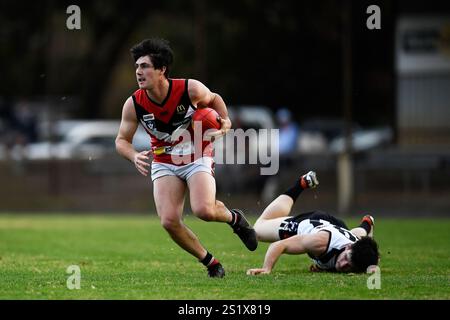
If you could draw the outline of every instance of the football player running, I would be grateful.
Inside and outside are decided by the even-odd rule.
[[[139,173],[147,177],[150,168],[153,185],[153,192],[156,209],[162,225],[176,243],[206,266],[210,277],[223,277],[225,272],[221,264],[200,242],[197,236],[183,223],[182,216],[185,198],[185,191],[189,190],[191,208],[194,215],[205,221],[227,222],[249,250],[254,251],[257,247],[256,233],[239,209],[229,209],[220,201],[216,200],[216,186],[214,176],[214,163],[211,148],[206,147],[202,140],[202,152],[198,153],[195,147],[193,130],[191,124],[192,115],[196,109],[208,107],[217,111],[221,118],[221,128],[212,132],[209,137],[219,137],[227,133],[231,126],[226,106],[220,95],[211,91],[201,82],[191,79],[174,79],[169,77],[169,69],[173,59],[172,51],[166,39],[145,39],[130,50],[135,62],[135,73],[139,88],[126,101],[123,107],[120,127],[116,141],[117,152],[134,164]],[[131,142],[140,122],[151,138],[152,150],[137,152]],[[150,166],[150,155],[153,159]]]
[[[266,253],[262,268],[254,268],[247,271],[247,275],[270,274],[281,254],[308,254],[313,261],[310,270],[315,272],[320,271],[349,272],[365,272],[369,266],[377,265],[379,261],[378,244],[373,240],[374,220],[369,214],[364,216],[359,226],[350,230],[343,221],[325,212],[319,211],[309,212],[294,216],[289,216],[293,205],[303,190],[317,187],[319,183],[315,172],[311,171],[301,177],[293,186],[270,203],[254,225],[258,240],[265,242],[272,242]]]

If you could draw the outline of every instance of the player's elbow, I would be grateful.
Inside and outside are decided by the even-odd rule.
[[[126,149],[126,145],[131,143],[121,136],[117,136],[115,140],[115,146],[116,152],[120,154],[120,155],[124,155],[124,153]]]
[[[122,140],[118,135],[115,140],[115,147],[116,151],[120,154],[121,144]]]
[[[212,92],[211,95],[210,102],[209,100],[208,107],[209,107],[213,108],[218,105],[224,104],[224,101],[221,96],[217,93]]]

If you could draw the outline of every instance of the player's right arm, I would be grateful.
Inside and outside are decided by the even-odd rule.
[[[199,108],[203,108],[208,107],[213,109],[217,111],[221,118],[220,117],[221,126],[220,130],[212,131],[206,135],[210,137],[215,137],[217,138],[226,134],[230,129],[232,124],[231,123],[226,105],[222,97],[218,94],[210,91],[204,84],[199,81],[194,79],[190,79],[188,83],[188,93],[191,100],[192,104]]]
[[[150,151],[137,152],[134,148],[132,144],[133,137],[138,127],[138,123],[135,110],[134,111],[133,101],[130,96],[126,101],[123,107],[122,114],[121,122],[118,134],[115,141],[116,149],[119,154],[130,161],[134,163],[137,169],[142,175],[147,176],[148,174],[148,167],[151,165],[148,163]]]
[[[265,256],[264,263],[262,268],[250,269],[247,271],[247,275],[269,274],[272,270],[280,256],[285,253],[288,254],[299,254],[310,253],[314,255],[322,253],[326,248],[328,240],[325,238],[323,234],[318,233],[311,235],[298,235],[285,239],[277,241],[271,244],[268,249]]]

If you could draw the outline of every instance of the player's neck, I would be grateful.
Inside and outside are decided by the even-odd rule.
[[[155,86],[150,89],[146,89],[146,91],[149,97],[154,101],[158,103],[162,103],[164,101],[168,94],[170,83],[169,85],[169,80],[165,78],[163,81],[158,82]]]

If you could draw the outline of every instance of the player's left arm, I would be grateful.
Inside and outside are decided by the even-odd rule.
[[[191,100],[192,104],[197,106],[199,108],[204,108],[208,107],[213,109],[217,111],[221,118],[221,129],[216,132],[209,134],[212,136],[217,136],[224,135],[228,132],[231,127],[231,122],[229,118],[228,111],[225,102],[219,94],[212,92],[202,83],[198,80],[190,79],[188,83],[188,93]]]
[[[263,266],[262,268],[250,269],[247,271],[247,275],[269,274],[272,270],[280,256],[285,253],[288,254],[300,254],[309,253],[316,254],[323,251],[327,241],[322,235],[316,234],[311,235],[296,235],[289,238],[277,241],[271,244],[267,250]]]

